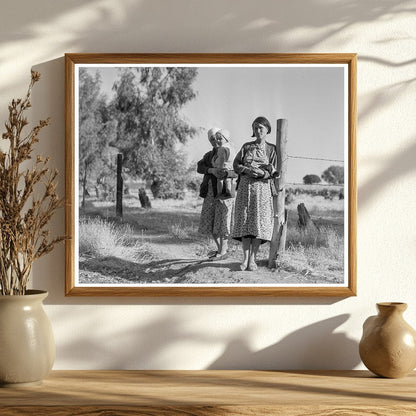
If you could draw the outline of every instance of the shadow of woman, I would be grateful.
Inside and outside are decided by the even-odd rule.
[[[281,370],[332,370],[351,369],[360,363],[358,351],[358,344],[355,340],[348,338],[344,332],[335,333],[336,328],[346,322],[351,315],[343,314],[304,327],[288,335],[280,341],[266,348],[256,351],[251,350],[247,341],[241,338],[232,340],[225,349],[222,355],[210,364],[207,369],[236,369],[259,370],[268,370],[272,369]]]

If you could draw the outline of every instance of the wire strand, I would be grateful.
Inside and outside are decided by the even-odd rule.
[[[330,161],[344,163],[344,160],[334,159],[318,158],[312,157],[296,156],[288,155],[288,158],[300,159],[315,160],[326,161]]]
[[[316,183],[312,184],[296,183],[286,183],[286,186],[291,185],[300,185],[308,187],[309,186],[316,186],[314,185],[325,187],[344,187],[344,184],[328,184]]]

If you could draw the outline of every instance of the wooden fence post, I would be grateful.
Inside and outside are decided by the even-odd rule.
[[[285,119],[277,119],[276,138],[277,164],[278,176],[273,179],[278,194],[273,198],[274,214],[274,224],[272,240],[270,244],[269,259],[269,267],[271,268],[276,267],[279,255],[280,255],[285,251],[287,228],[287,211],[285,208],[285,193],[287,164],[287,153],[286,149],[288,121]]]
[[[122,203],[123,193],[123,188],[122,167],[122,163],[123,159],[122,154],[117,154],[117,173],[116,194],[116,216],[122,219],[123,215]]]

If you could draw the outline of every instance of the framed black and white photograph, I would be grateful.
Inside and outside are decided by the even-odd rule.
[[[70,237],[66,242],[66,295],[90,296],[356,296],[356,172],[355,150],[356,110],[356,54],[66,54],[66,233]]]

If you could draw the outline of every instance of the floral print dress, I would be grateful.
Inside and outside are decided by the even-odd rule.
[[[244,237],[257,238],[263,242],[271,241],[273,230],[274,215],[272,193],[269,179],[261,179],[253,178],[243,173],[243,167],[257,167],[270,164],[275,165],[276,161],[276,154],[275,147],[268,143],[258,144],[254,142],[250,142],[245,144],[237,155],[234,164],[234,170],[242,172],[240,175],[235,205],[235,210],[234,227],[232,235],[234,239],[240,240]]]

